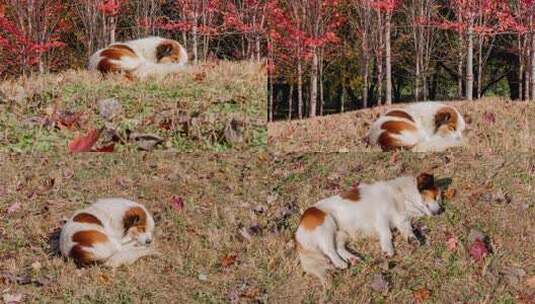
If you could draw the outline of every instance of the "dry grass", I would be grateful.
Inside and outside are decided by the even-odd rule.
[[[128,131],[153,134],[166,140],[159,150],[174,151],[209,151],[252,150],[265,149],[267,141],[265,102],[266,98],[265,81],[265,72],[261,64],[253,62],[230,62],[220,61],[186,68],[182,73],[159,79],[129,81],[119,75],[113,75],[104,79],[97,73],[80,70],[72,70],[57,74],[39,76],[0,83],[0,151],[18,151],[59,152],[66,151],[68,142],[79,132],[83,133],[92,128],[106,127],[124,135]],[[79,121],[80,126],[70,129],[57,127],[48,122],[54,110],[84,114]],[[111,121],[106,121],[99,114],[98,101],[109,98],[114,98],[121,103],[124,111]],[[224,129],[233,118],[244,125],[238,130],[241,138],[229,140],[224,135]],[[137,147],[132,144],[118,145],[118,151],[134,151]],[[186,129],[184,121],[189,124]]]
[[[380,148],[366,145],[364,139],[367,133],[369,125],[375,120],[378,115],[385,112],[385,107],[377,107],[370,109],[362,110],[298,121],[284,122],[276,122],[268,124],[268,141],[270,150],[277,152],[327,152],[346,151],[379,152]],[[467,123],[467,130],[465,134],[470,145],[466,148],[456,149],[460,151],[476,151],[488,153],[519,152],[526,152],[535,145],[535,133],[528,130],[535,130],[535,103],[515,102],[497,98],[488,98],[480,101],[470,102],[446,102],[456,107],[465,116]],[[493,116],[496,121],[491,121]]]
[[[0,177],[0,240],[0,299],[7,294],[23,294],[27,302],[106,303],[218,303],[226,301],[228,292],[245,284],[250,284],[249,297],[258,298],[265,296],[261,283],[256,275],[257,261],[252,253],[259,249],[257,242],[245,242],[239,238],[238,228],[248,220],[249,207],[265,199],[266,193],[263,183],[266,155],[245,155],[238,157],[220,154],[189,154],[177,155],[161,153],[157,154],[106,155],[90,157],[14,157],[0,156],[3,173]],[[145,258],[129,267],[120,268],[114,273],[99,267],[77,269],[72,261],[65,261],[57,256],[49,243],[51,234],[61,227],[61,222],[76,210],[87,205],[97,198],[111,196],[127,197],[144,203],[156,219],[156,246],[164,254],[162,258]],[[183,197],[185,204],[183,211],[177,211],[171,207],[170,201],[173,196]],[[236,264],[221,267],[223,256],[238,254]],[[8,215],[7,208],[18,201],[22,207]],[[9,281],[9,277],[25,277],[26,283]],[[207,281],[198,279],[201,274],[206,274]],[[51,178],[54,182],[50,188]]]
[[[507,156],[444,154],[430,156],[402,153],[394,157],[386,153],[341,153],[297,154],[274,157],[264,154],[232,156],[228,154],[141,154],[82,156],[0,156],[3,173],[0,177],[0,262],[0,296],[22,294],[28,302],[107,303],[312,303],[320,301],[331,303],[393,302],[404,303],[413,302],[413,291],[423,288],[430,290],[429,303],[464,302],[513,303],[534,295],[526,286],[525,279],[535,276],[535,238],[533,188],[535,177],[535,157],[524,154],[511,154]],[[355,181],[373,181],[421,171],[432,171],[440,178],[452,178],[451,188],[458,193],[445,203],[446,212],[438,217],[421,219],[416,224],[427,227],[427,245],[416,249],[396,239],[397,256],[388,260],[380,259],[377,241],[365,239],[352,242],[350,246],[365,256],[365,260],[347,271],[336,273],[331,288],[324,291],[313,277],[303,275],[293,250],[293,235],[301,212],[317,200],[349,187]],[[163,254],[163,258],[147,258],[113,273],[101,267],[77,269],[74,264],[55,255],[49,237],[61,227],[61,221],[96,198],[110,196],[128,197],[144,203],[157,219],[157,247]],[[479,229],[490,237],[494,253],[481,263],[472,262],[466,251],[467,235],[472,228]],[[390,290],[383,293],[370,290],[371,277],[382,272],[390,283]],[[451,234],[460,240],[460,247],[454,252],[446,250],[446,240]],[[185,208],[178,212],[170,206],[172,196],[184,197]],[[14,213],[7,213],[8,208],[18,202],[22,205]],[[518,277],[509,273],[519,270],[526,274]],[[11,282],[10,277],[21,278],[27,282]],[[509,202],[494,200],[502,196],[509,198]]]
[[[296,211],[287,219],[288,227],[279,233],[267,237],[263,250],[273,258],[275,266],[270,270],[272,276],[278,280],[272,282],[271,293],[280,302],[285,298],[292,299],[291,303],[314,303],[321,301],[328,303],[415,303],[414,292],[424,289],[431,291],[427,303],[530,303],[527,299],[533,299],[535,292],[527,287],[526,279],[535,277],[535,238],[533,188],[535,177],[533,158],[529,169],[528,154],[512,154],[504,157],[451,154],[420,156],[409,153],[395,155],[383,153],[320,153],[283,156],[276,159],[273,171],[275,182],[272,186],[271,196],[275,198],[269,210],[288,208]],[[337,193],[342,189],[349,189],[353,183],[360,181],[369,182],[396,177],[403,174],[415,174],[422,171],[431,171],[441,180],[451,179],[450,188],[457,192],[452,199],[444,201],[445,213],[433,218],[421,218],[415,225],[427,227],[427,244],[416,249],[397,238],[394,243],[397,253],[394,258],[385,260],[381,256],[378,241],[371,239],[362,239],[352,242],[349,246],[365,257],[364,261],[346,271],[336,273],[332,280],[332,287],[326,291],[321,289],[318,281],[310,276],[303,276],[291,250],[286,245],[291,242],[301,212],[320,199]],[[471,229],[478,229],[490,238],[494,253],[479,263],[473,262],[467,252],[468,234]],[[390,284],[389,291],[377,292],[369,287],[376,274],[382,274]],[[446,243],[449,236],[455,236],[461,243],[455,251],[448,250]],[[495,198],[507,197],[511,202],[497,202]],[[523,276],[510,275],[515,271],[526,272]]]

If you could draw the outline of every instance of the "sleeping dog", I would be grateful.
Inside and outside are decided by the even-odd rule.
[[[124,264],[131,264],[141,257],[158,253],[150,246],[153,240],[154,220],[145,207],[135,202],[120,198],[99,199],[89,207],[76,212],[63,227],[60,236],[60,250],[63,256],[72,258],[80,266],[84,266],[99,263],[112,267],[117,267]]]
[[[128,77],[134,77],[143,78],[149,76],[163,76],[181,71],[188,60],[188,54],[182,45],[175,40],[156,37],[149,37],[141,39],[128,41],[121,43],[114,43],[103,49],[99,50],[90,57],[88,67],[91,70],[97,70],[104,74],[114,72],[123,72]]]
[[[417,240],[411,225],[411,218],[438,214],[442,210],[440,206],[440,193],[435,183],[433,175],[422,173],[416,177],[412,176],[404,176],[391,180],[378,182],[370,184],[361,184],[355,189],[321,200],[304,212],[301,218],[295,237],[297,250],[301,264],[305,272],[315,275],[324,283],[326,271],[330,268],[329,261],[337,268],[342,269],[347,268],[349,263],[355,262],[359,258],[345,248],[347,238],[360,234],[378,236],[382,251],[388,256],[392,256],[394,252],[391,229],[393,227],[397,228],[405,240],[412,241]]]
[[[368,135],[369,140],[373,144],[379,145],[383,151],[389,151],[399,149],[408,149],[417,152],[437,152],[446,150],[448,148],[461,145],[463,140],[462,134],[465,128],[465,122],[462,116],[455,108],[436,102],[421,102],[410,105],[403,109],[391,109],[375,121],[370,128]]]

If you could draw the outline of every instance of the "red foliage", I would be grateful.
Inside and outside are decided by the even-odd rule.
[[[93,147],[96,143],[101,135],[102,129],[92,129],[85,135],[79,135],[74,138],[68,145],[69,151],[74,153],[81,152],[90,152],[94,151]]]

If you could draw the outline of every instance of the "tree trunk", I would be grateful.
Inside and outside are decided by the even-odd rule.
[[[519,61],[518,82],[518,89],[519,99],[523,101],[524,93],[523,83],[524,69],[524,50],[521,33],[518,36],[519,57]]]
[[[293,98],[294,88],[293,84],[291,85],[290,86],[289,98],[288,103],[288,120],[291,120],[292,118],[292,114]]]
[[[342,91],[340,101],[341,101],[340,104],[340,112],[343,113],[344,111],[345,102],[346,96],[346,90],[344,85],[342,85]]]
[[[317,48],[314,47],[312,52],[313,54],[311,71],[310,80],[310,92],[309,113],[309,117],[315,117],[316,115],[317,106],[318,84],[318,59]]]
[[[115,43],[116,39],[116,19],[113,15],[111,18],[110,16],[110,41],[111,43]]]
[[[193,25],[192,29],[193,49],[193,59],[195,66],[198,62],[198,43],[197,24],[197,14],[196,11],[193,15]]]
[[[474,22],[470,21],[468,32],[468,43],[467,52],[466,75],[466,99],[470,101],[473,100],[473,83],[474,79],[473,74],[473,23]]]
[[[535,31],[532,31],[532,37],[531,58],[531,101],[535,100]],[[531,22],[533,28],[533,17],[532,15]]]
[[[298,76],[297,74],[298,96],[298,118],[301,119],[303,118],[303,92],[302,73],[302,64],[300,60],[298,60],[297,66],[297,70]]]
[[[376,55],[377,80],[377,101],[378,105],[382,105],[383,103],[383,57],[382,48],[384,44],[384,34],[382,30],[383,21],[382,20],[382,13],[378,11],[379,27],[379,33],[378,52]]]
[[[320,116],[324,115],[323,114],[324,104],[324,94],[323,75],[323,53],[324,52],[320,51],[319,62],[319,89],[320,109]]]
[[[386,86],[386,104],[391,106],[392,102],[392,91],[391,58],[391,12],[388,12],[386,18],[386,27],[385,31],[386,39],[385,37],[386,49]]]
[[[483,46],[483,37],[479,36],[478,41],[478,64],[477,93],[477,99],[481,99],[482,87],[481,89],[482,84],[483,64],[482,60],[483,60],[482,56]]]

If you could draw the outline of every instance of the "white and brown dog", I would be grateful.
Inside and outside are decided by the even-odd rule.
[[[80,266],[99,263],[112,267],[117,267],[124,264],[131,264],[143,256],[157,254],[151,245],[153,239],[154,221],[145,207],[135,202],[120,198],[110,198],[108,199],[100,199],[87,208],[76,212],[63,227],[60,236],[60,250],[63,256],[72,258]]]
[[[348,263],[352,263],[358,260],[357,256],[347,250],[345,246],[348,238],[363,235],[378,236],[382,251],[388,256],[392,256],[394,252],[391,229],[395,227],[399,230],[404,239],[410,242],[417,241],[411,223],[412,218],[440,213],[442,209],[440,205],[440,193],[435,183],[433,175],[422,173],[416,177],[412,176],[404,176],[391,180],[378,182],[371,184],[361,184],[352,190],[321,200],[312,207],[308,208],[302,216],[295,236],[296,246],[302,267],[306,272],[318,276],[325,285],[325,273],[330,267],[329,260],[336,268],[343,269],[348,268]]]
[[[142,39],[134,40],[121,43],[115,43],[94,53],[89,59],[88,68],[91,70],[97,70],[104,74],[112,72],[123,72],[128,77],[134,77],[143,78],[149,76],[163,76],[181,71],[188,60],[188,54],[182,45],[175,40],[158,37],[148,37]]]
[[[453,107],[436,102],[421,102],[410,105],[403,109],[394,109],[390,110],[376,120],[372,125],[369,131],[368,136],[370,143],[378,145],[385,151],[389,151],[399,149],[407,149],[417,152],[439,152],[451,147],[460,146],[463,142],[462,134],[465,128],[465,122],[461,114]]]

